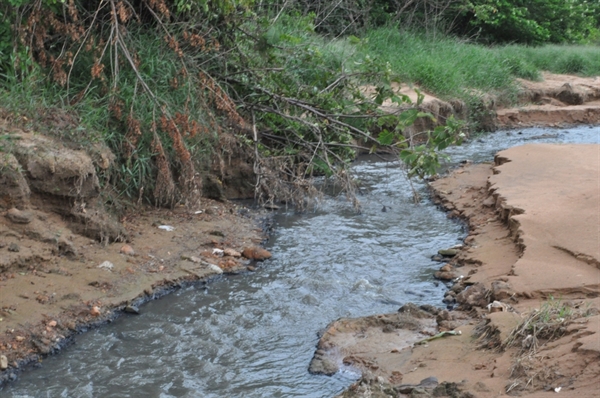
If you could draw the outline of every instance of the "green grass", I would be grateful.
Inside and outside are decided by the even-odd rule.
[[[496,55],[494,50],[480,45],[470,44],[455,38],[440,36],[435,37],[411,32],[404,32],[392,26],[371,31],[366,37],[367,41],[366,51],[379,57],[390,63],[393,71],[397,73],[406,82],[413,83],[434,94],[446,98],[464,98],[474,91],[507,96],[514,90],[513,77],[510,66]]]
[[[172,173],[170,179],[185,180],[182,173],[189,171],[190,158],[195,170],[202,172],[210,167],[211,156],[218,151],[218,130],[225,126],[231,107],[218,107],[220,95],[199,74],[218,77],[229,76],[231,95],[242,89],[241,97],[263,98],[270,90],[283,96],[311,102],[319,97],[318,109],[344,109],[355,91],[343,91],[345,83],[350,87],[366,84],[378,85],[373,76],[387,76],[388,68],[404,82],[417,85],[424,90],[443,99],[462,99],[468,105],[471,121],[484,120],[489,113],[483,103],[489,94],[499,103],[515,103],[517,96],[516,76],[537,81],[543,71],[591,76],[600,75],[600,46],[548,46],[536,47],[514,45],[489,47],[442,35],[428,35],[407,31],[391,26],[370,30],[362,38],[349,37],[332,40],[314,33],[311,17],[281,15],[277,23],[265,32],[251,21],[244,28],[256,34],[257,41],[240,34],[234,46],[244,55],[237,58],[227,52],[220,53],[188,48],[185,57],[178,57],[154,31],[133,28],[127,38],[127,44],[140,61],[138,72],[153,94],[146,92],[122,55],[118,77],[110,75],[111,61],[105,58],[105,75],[90,82],[90,71],[95,59],[89,55],[81,55],[71,77],[69,91],[51,82],[46,72],[32,64],[24,64],[20,78],[0,74],[0,108],[19,116],[25,127],[55,136],[83,148],[100,141],[108,145],[117,156],[111,182],[122,195],[134,199],[153,190],[160,168],[156,163],[158,150],[153,141],[160,142]],[[296,125],[284,123],[272,114],[258,115],[257,121],[269,129],[301,131],[304,113]],[[177,144],[178,135],[160,124],[163,113],[174,119],[178,116],[186,153]],[[197,122],[199,134],[187,134],[184,125],[189,121]],[[347,144],[350,136],[335,135],[324,139]],[[87,87],[87,95],[79,101],[72,100]],[[354,119],[347,122],[362,128],[363,119]],[[275,109],[282,105],[282,114],[289,111],[289,104],[275,104]],[[137,130],[129,125],[128,116],[140,126]],[[246,66],[253,69],[252,74],[241,73]]]
[[[497,48],[494,51],[503,57],[523,60],[539,70],[562,74],[575,74],[583,76],[596,76],[600,75],[600,46],[596,45],[590,45],[586,46],[578,45],[548,45],[537,47],[512,45]]]
[[[514,100],[514,79],[518,77],[533,80],[541,80],[541,71],[586,76],[600,75],[600,47],[591,45],[548,45],[536,47],[517,45],[490,47],[472,43],[452,37],[440,35],[435,36],[403,31],[395,27],[386,27],[369,31],[365,36],[366,42],[363,55],[368,54],[390,63],[392,70],[399,75],[404,82],[416,84],[435,95],[445,98],[458,98],[467,99],[474,91],[498,95],[501,102]]]

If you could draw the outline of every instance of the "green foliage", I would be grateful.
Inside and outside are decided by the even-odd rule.
[[[385,61],[390,63],[392,70],[396,71],[404,81],[415,83],[424,89],[443,97],[464,98],[468,91],[472,89],[499,94],[505,91],[510,91],[512,82],[511,73],[509,67],[501,62],[495,54],[494,50],[473,44],[469,44],[451,37],[427,35],[402,30],[397,27],[391,26],[370,31],[366,38],[365,51],[378,57]]]
[[[412,126],[420,118],[426,118],[436,121],[430,113],[420,111],[418,108],[411,108],[401,113],[397,116],[388,115],[379,119],[380,126],[387,126],[394,125],[393,129],[384,128],[378,135],[378,144],[382,146],[389,146],[400,149],[399,157],[408,168],[408,178],[416,176],[423,178],[436,174],[440,167],[440,158],[448,158],[440,152],[452,145],[460,145],[465,136],[464,132],[465,122],[451,116],[446,120],[446,124],[435,127],[432,131],[426,131],[415,136],[406,137],[405,131]],[[377,150],[376,145],[371,151]]]
[[[441,166],[440,161],[441,158],[447,159],[447,156],[441,153],[441,151],[452,145],[460,145],[465,136],[462,131],[464,128],[464,122],[457,120],[452,116],[447,119],[445,126],[438,126],[432,131],[426,133],[427,137],[426,141],[422,144],[403,149],[399,155],[400,159],[408,166],[408,177],[417,176],[423,178],[430,176],[435,175]]]
[[[586,41],[598,26],[597,14],[600,9],[598,2],[589,2],[585,0],[535,0],[531,1],[517,0],[469,0],[462,9],[462,26],[464,30],[467,26],[476,29],[483,39],[489,42],[516,42],[534,44],[539,44],[548,42],[557,43],[574,43]]]
[[[503,60],[503,62],[513,76],[533,81],[536,81],[542,79],[539,70],[533,65],[525,59],[520,58],[516,57],[508,57]]]
[[[165,2],[133,2],[67,3],[45,0],[41,12],[23,0],[10,0],[20,10],[0,5],[0,34],[10,28],[15,18],[36,17],[38,22],[19,31],[20,37],[0,35],[0,65],[5,86],[33,108],[54,107],[76,116],[82,127],[53,132],[84,146],[101,139],[119,156],[109,182],[128,198],[143,197],[157,204],[175,204],[200,185],[195,178],[218,164],[224,164],[223,158],[241,145],[251,146],[260,187],[270,199],[282,192],[306,189],[306,180],[316,175],[342,176],[359,149],[387,147],[397,150],[401,159],[408,165],[410,176],[432,176],[440,164],[440,150],[460,142],[463,125],[454,119],[414,140],[404,137],[418,118],[434,118],[419,109],[422,94],[415,104],[392,89],[393,82],[417,83],[423,89],[445,98],[459,98],[470,105],[472,120],[487,118],[482,92],[497,96],[507,102],[515,94],[514,77],[538,78],[543,59],[554,60],[556,67],[575,73],[595,71],[593,52],[572,51],[560,56],[530,56],[530,48],[514,46],[487,48],[444,36],[409,32],[390,25],[361,34],[366,26],[377,26],[391,19],[398,1],[344,0],[346,6],[298,0],[288,2],[244,0],[176,0]],[[391,114],[382,112],[381,105],[392,102],[405,112]],[[355,34],[331,39],[315,32]],[[13,43],[31,43],[32,48],[18,46],[14,52]],[[358,18],[347,30],[348,15]],[[489,8],[488,22],[498,16]],[[235,134],[228,147],[221,143]],[[276,192],[267,186],[286,186]],[[426,13],[423,7],[415,15]]]
[[[557,45],[549,45],[533,47],[518,45],[507,45],[509,46],[498,47],[494,49],[500,58],[511,59],[511,62],[517,62],[522,63],[534,69],[547,71],[555,73],[577,74],[585,76],[595,76],[600,75],[600,53],[597,46]],[[524,76],[520,73],[515,72],[515,76],[527,78],[528,73]]]

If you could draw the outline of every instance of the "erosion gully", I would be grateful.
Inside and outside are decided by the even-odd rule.
[[[464,226],[448,217],[428,200],[427,186],[417,182],[414,187],[423,198],[419,205],[413,204],[413,193],[398,163],[372,157],[358,160],[352,169],[362,183],[361,212],[357,213],[343,197],[327,197],[314,212],[298,214],[291,210],[282,210],[275,215],[273,232],[267,247],[275,255],[255,272],[225,277],[187,287],[143,306],[139,316],[122,316],[113,323],[77,336],[74,343],[57,355],[44,359],[40,365],[23,373],[16,382],[7,385],[0,390],[1,397],[332,397],[350,385],[359,375],[352,368],[345,368],[333,377],[310,375],[307,369],[321,330],[338,317],[356,317],[395,311],[406,302],[442,306],[443,294],[447,287],[431,277],[440,266],[429,258],[439,250],[460,243],[466,233]],[[600,127],[585,126],[566,130],[536,129],[505,131],[474,138],[463,146],[449,149],[449,168],[463,160],[478,162],[491,160],[496,151],[517,145],[535,142],[566,142],[599,143]]]

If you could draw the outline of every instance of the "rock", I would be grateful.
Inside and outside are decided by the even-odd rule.
[[[449,272],[453,271],[453,267],[449,264],[446,264],[440,268],[440,271],[443,272]]]
[[[434,275],[435,278],[438,279],[448,281],[456,279],[458,276],[458,274],[451,272],[437,271]]]
[[[264,249],[257,247],[253,247],[249,248],[245,248],[242,252],[242,254],[245,258],[258,261],[262,261],[271,257],[272,256],[270,252]]]
[[[453,311],[441,310],[436,318],[436,322],[441,330],[453,330],[463,325],[469,323],[470,319],[467,315],[459,311]]]
[[[405,314],[418,319],[433,318],[437,313],[438,309],[432,306],[422,306],[418,307],[412,303],[408,303],[399,308],[398,312]]]
[[[322,350],[320,349],[316,351],[314,356],[309,366],[309,372],[312,374],[321,374],[331,376],[335,374],[340,368],[338,361],[333,360]]]
[[[443,262],[445,261],[444,257],[438,254],[434,255],[431,258],[432,261]]]
[[[57,245],[58,251],[60,255],[75,256],[78,254],[77,250],[72,242],[66,238],[62,236],[58,239]]]
[[[495,281],[491,283],[492,299],[498,301],[505,300],[510,298],[515,294],[512,290],[512,286],[508,283],[503,281]]]
[[[482,202],[482,205],[486,207],[491,207],[495,206],[496,202],[495,198],[492,196],[490,196]]]
[[[263,205],[264,208],[268,210],[278,210],[281,208],[275,204],[267,203]]]
[[[415,392],[419,394],[423,394],[421,393],[425,392],[420,390],[430,390],[434,389],[438,386],[438,382],[437,378],[433,377],[429,377],[424,379],[418,384],[403,384],[395,388],[399,392],[403,394],[411,394]]]
[[[93,316],[98,316],[102,313],[100,311],[100,307],[97,306],[93,306],[91,310],[90,309],[90,314]]]
[[[17,208],[12,208],[7,211],[6,216],[11,222],[19,224],[26,224],[30,223],[33,219],[33,215],[30,213],[31,212],[18,210]]]
[[[488,302],[488,291],[482,283],[476,283],[459,293],[456,298],[457,302],[464,305],[468,307],[483,307],[487,306]]]
[[[124,312],[128,313],[133,314],[139,315],[140,314],[139,309],[137,306],[132,305],[128,305],[124,308]]]
[[[555,96],[558,100],[569,105],[579,105],[583,104],[586,100],[586,95],[584,91],[580,87],[574,86],[569,83],[565,83],[562,87],[560,92]]]
[[[227,248],[223,250],[223,254],[226,256],[237,257],[241,257],[242,255],[241,253],[235,250],[230,248]]]
[[[28,205],[31,192],[21,167],[15,156],[9,153],[3,153],[0,157],[0,186],[2,186],[2,195],[0,195],[0,207],[7,208],[15,206],[20,208]]]
[[[8,360],[6,356],[4,355],[0,355],[0,370],[6,370],[8,367]]]
[[[135,255],[135,251],[134,250],[130,245],[126,244],[121,247],[120,252],[121,253],[126,255],[133,256]]]
[[[447,294],[442,301],[443,303],[448,304],[454,304],[456,301],[455,297],[451,295]]]
[[[74,150],[66,147],[59,142],[48,137],[32,133],[21,133],[17,135],[20,139],[14,140],[15,145],[12,149],[12,152],[25,172],[31,190],[43,194],[65,198],[96,198],[100,192],[100,184],[91,158],[84,150]]]
[[[20,250],[20,249],[19,245],[15,243],[10,243],[8,247],[8,251],[15,252],[19,252]]]
[[[40,338],[39,340],[33,339],[31,342],[34,347],[42,354],[45,355],[50,353],[52,348],[51,346],[52,342],[47,338]]]
[[[256,267],[252,266],[248,266],[247,269],[247,270],[252,272],[256,271]]]
[[[452,257],[456,256],[459,252],[459,250],[455,249],[442,249],[438,251],[438,254],[445,257]]]
[[[53,321],[48,322],[47,326],[52,327],[56,327],[57,325],[57,321],[55,320],[51,320]]]

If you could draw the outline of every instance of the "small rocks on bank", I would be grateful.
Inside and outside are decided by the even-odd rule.
[[[133,256],[135,255],[135,251],[134,250],[130,245],[126,244],[121,247],[120,252],[122,254]]]
[[[5,215],[7,219],[14,223],[21,224],[26,224],[30,223],[33,219],[33,214],[30,214],[32,213],[26,211],[22,211],[16,208],[12,208],[7,211],[6,215]]]
[[[435,278],[438,279],[445,281],[450,281],[455,279],[459,276],[455,271],[453,267],[449,264],[445,264],[445,265],[441,267],[439,271],[437,271],[434,275]]]
[[[257,247],[252,247],[248,248],[245,248],[242,252],[242,256],[248,259],[258,261],[262,261],[271,258],[272,256],[270,252],[264,249]]]
[[[451,248],[447,249],[442,249],[438,250],[438,254],[444,257],[452,257],[456,256],[459,252],[459,249],[457,248]]]
[[[138,307],[134,305],[128,305],[124,307],[124,312],[127,313],[138,315],[140,314],[140,312]]]

